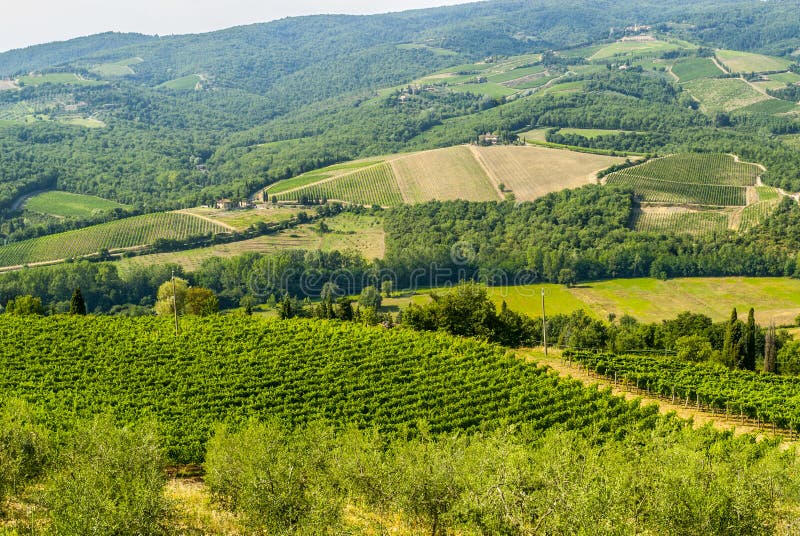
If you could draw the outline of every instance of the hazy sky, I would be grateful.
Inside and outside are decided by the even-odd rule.
[[[464,3],[473,0],[2,0],[3,5],[0,9],[0,52],[31,45],[109,31],[134,32],[163,35],[201,32],[292,16],[325,13],[340,13],[367,14]]]

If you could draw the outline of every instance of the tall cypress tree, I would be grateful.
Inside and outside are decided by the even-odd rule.
[[[755,370],[756,355],[756,326],[754,316],[754,309],[750,307],[745,333],[745,353],[742,368],[748,370]]]
[[[733,308],[730,319],[727,325],[725,335],[723,347],[723,357],[725,364],[731,367],[741,367],[745,359],[746,345],[743,323],[738,320],[737,310]]]
[[[82,293],[80,287],[77,287],[74,291],[70,303],[70,315],[85,315],[87,314],[85,302],[83,298]]]
[[[776,336],[774,323],[771,322],[766,334],[765,339],[764,366],[764,372],[773,373],[777,372],[776,359],[776,355],[777,351],[776,346]]]

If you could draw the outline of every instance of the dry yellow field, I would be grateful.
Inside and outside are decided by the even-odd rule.
[[[471,201],[479,201],[500,200],[500,194],[492,183],[484,170],[476,160],[467,145],[416,153],[393,159],[390,163],[401,191],[405,203],[423,202],[431,200],[452,200],[459,199]]]
[[[596,173],[614,164],[624,162],[623,158],[590,154],[558,149],[554,149],[532,146],[495,146],[474,148],[491,175],[508,190],[512,191],[518,201],[530,201],[550,193],[569,188],[575,188],[596,182]]]

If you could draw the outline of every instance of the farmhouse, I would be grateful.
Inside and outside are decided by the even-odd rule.
[[[226,198],[222,198],[224,199],[221,199],[216,202],[216,206],[218,209],[225,210],[229,210],[233,208],[234,204],[233,200]]]

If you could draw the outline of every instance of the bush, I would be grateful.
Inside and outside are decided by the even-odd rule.
[[[252,422],[239,432],[232,432],[220,427],[208,444],[205,467],[206,471],[206,482],[216,499],[239,514],[250,533],[285,534],[318,534],[328,532],[340,524],[343,500],[337,486],[332,481],[332,431],[320,425],[312,425],[293,431],[288,430],[275,420],[264,424]]]
[[[18,400],[12,400],[7,402],[0,412],[0,505],[8,495],[17,494],[30,482],[40,475],[45,467],[50,455],[51,447],[48,431],[40,425],[33,412],[26,402]]]
[[[164,460],[157,437],[151,426],[118,429],[106,418],[98,418],[91,422],[79,425],[69,439],[68,443],[59,459],[58,470],[51,476],[46,496],[46,502],[50,509],[51,533],[56,535],[105,534],[120,536],[156,535],[165,533],[165,523],[168,511],[164,493],[166,477]]]

